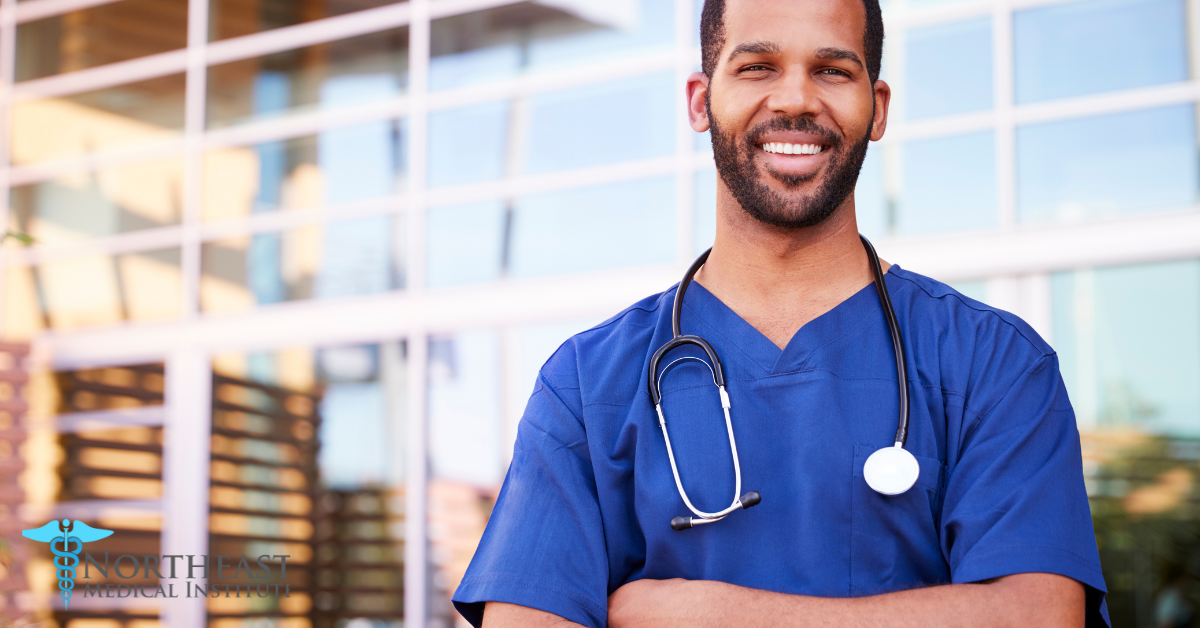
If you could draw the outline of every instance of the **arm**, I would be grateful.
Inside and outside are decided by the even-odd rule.
[[[929,628],[968,626],[973,628],[1010,627],[1083,627],[1085,618],[1085,594],[1083,585],[1062,575],[1027,573],[1002,577],[985,583],[944,585],[858,598],[823,598],[768,592],[714,581],[662,580],[638,580],[622,586],[609,599],[609,628],[702,628],[724,626],[787,628],[850,627]]]
[[[497,602],[488,602],[485,606],[483,628],[582,628],[579,624],[572,622],[552,613],[517,605]]]

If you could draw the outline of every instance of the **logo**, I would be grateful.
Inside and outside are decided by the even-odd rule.
[[[55,556],[54,563],[57,568],[57,576],[59,583],[60,594],[63,600],[64,608],[68,607],[75,585],[74,580],[83,543],[99,540],[112,535],[113,531],[94,528],[78,520],[63,519],[62,521],[52,521],[41,527],[22,531],[23,536],[34,541],[50,543],[50,547]]]

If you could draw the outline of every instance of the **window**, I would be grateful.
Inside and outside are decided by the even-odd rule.
[[[1183,0],[1086,0],[1016,11],[1013,19],[1015,86],[1016,102],[1023,103],[1154,85],[1185,80],[1189,77],[1185,26],[1187,22]]]
[[[992,109],[993,94],[991,18],[979,18],[965,21],[911,29],[907,34],[905,98],[906,116],[911,119]]]
[[[996,225],[998,221],[996,198],[995,161],[993,132],[980,133],[908,142],[903,147],[903,191],[897,206],[896,231],[901,234],[923,234],[987,228]]]
[[[1092,218],[1188,207],[1196,202],[1200,191],[1200,157],[1197,153],[1195,112],[1193,104],[1167,107],[1019,127],[1017,134],[1017,198],[1020,221],[1029,223],[1077,221]]]

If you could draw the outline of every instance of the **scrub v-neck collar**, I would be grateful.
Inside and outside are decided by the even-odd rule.
[[[802,370],[816,351],[850,333],[863,322],[872,321],[886,325],[874,281],[826,312],[802,326],[782,349],[698,282],[693,281],[687,288],[681,320],[682,333],[700,335],[714,346],[731,378],[739,379],[748,375],[752,380],[758,377]],[[740,377],[730,367],[734,362],[753,367]],[[894,263],[885,274],[885,278],[893,275],[892,270],[900,268]]]

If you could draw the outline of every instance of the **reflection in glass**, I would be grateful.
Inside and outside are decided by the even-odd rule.
[[[1146,212],[1160,209],[1189,207],[1195,203],[1200,193],[1200,157],[1197,153],[1195,109],[1190,104],[1019,127],[1017,131],[1017,198],[1020,221],[1031,223],[1053,221],[1071,222],[1089,218]]]
[[[881,238],[889,234],[890,230],[889,202],[887,194],[884,171],[883,147],[877,143],[873,142],[868,145],[868,149],[854,189],[855,214],[859,232],[871,239]]]
[[[55,244],[155,227],[178,224],[182,202],[183,160],[178,158],[143,162],[63,175],[53,180],[13,187],[10,194],[9,230],[30,234],[38,244]],[[11,247],[18,246],[14,240],[5,244]]]
[[[149,142],[181,138],[184,122],[185,76],[177,74],[68,96],[15,102],[12,108],[13,123],[11,151],[13,164],[23,164],[51,159],[77,156]]]
[[[209,0],[209,41],[215,41],[303,23],[372,8],[393,4],[397,0],[308,0],[302,3],[291,0]]]
[[[500,450],[503,444],[501,362],[499,334],[492,331],[471,331],[448,336],[430,338],[428,358],[428,408],[430,480],[428,490],[430,560],[436,572],[430,588],[430,618],[451,622],[456,615],[448,599],[459,583],[479,542],[502,481],[508,456]]]
[[[182,282],[180,272],[180,249],[167,249],[115,255],[89,255],[54,259],[32,267],[10,267],[6,274],[5,291],[5,335],[9,337],[27,337],[45,329],[64,330],[111,325],[126,321],[135,322],[163,321],[180,317]]]
[[[511,109],[508,102],[498,101],[454,109],[431,112],[428,119],[428,186],[433,187],[470,183],[495,179],[503,176],[510,147],[509,128]]]
[[[185,48],[187,44],[187,0],[123,0],[89,7],[17,25],[16,81],[25,81]]]
[[[504,264],[504,245],[507,225],[511,215],[505,202],[498,199],[463,205],[431,208],[426,213],[427,285],[431,288],[493,281],[501,278]]]
[[[897,204],[896,231],[900,234],[922,234],[987,228],[998,224],[993,132],[987,131],[965,135],[908,142],[903,147],[903,193]]]
[[[430,86],[434,91],[512,77],[522,73],[572,66],[669,48],[674,29],[663,26],[673,24],[673,8],[671,0],[634,0],[630,2],[525,2],[433,20],[431,28]]]
[[[992,52],[991,19],[984,17],[960,22],[915,28],[907,32],[905,103],[907,118],[918,118],[990,109],[993,103],[992,80]]]
[[[1149,432],[1179,436],[1200,436],[1200,336],[1200,259],[1083,270],[1055,274],[1052,279],[1053,301],[1053,341],[1060,358],[1063,376],[1082,427],[1116,431],[1136,426]]]
[[[209,67],[207,83],[207,127],[213,128],[320,107],[348,106],[397,96],[405,90],[407,78],[408,28],[403,27]]]
[[[1015,88],[1016,102],[1022,103],[1146,86],[1185,80],[1189,77],[1185,6],[1184,0],[1085,0],[1016,11],[1013,17]]]
[[[585,272],[668,262],[675,260],[675,188],[672,176],[654,179],[631,181],[586,188],[536,194],[517,199],[514,208],[511,249],[508,270],[510,276],[519,278]]]
[[[714,245],[716,229],[716,199],[717,173],[716,168],[706,168],[695,172],[693,183],[694,188],[693,193],[694,208],[693,213],[693,254],[697,256]]]
[[[250,214],[283,209],[308,208],[393,195],[402,189],[406,149],[403,120],[381,120],[325,130],[318,134],[254,145],[214,149],[205,153],[203,215],[205,221],[245,217]]]
[[[529,134],[524,171],[538,173],[597,165],[622,160],[638,159],[668,154],[674,149],[676,91],[672,73],[645,76],[538,95],[529,101]]]
[[[274,554],[263,548],[287,548],[290,597],[261,599],[256,606],[231,605],[222,598],[208,600],[210,625],[241,625],[253,621],[285,626],[339,626],[367,614],[381,625],[396,625],[402,617],[407,363],[405,342],[385,342],[377,344],[324,347],[293,347],[267,352],[217,354],[213,361],[213,399],[209,525],[213,554],[242,555]],[[253,585],[256,581],[233,575],[238,582]]]
[[[403,288],[403,220],[401,216],[381,215],[308,226],[288,231],[268,233],[207,243],[202,246],[200,294],[201,308],[208,313],[248,310],[256,306],[295,300],[332,298],[383,292]]]

